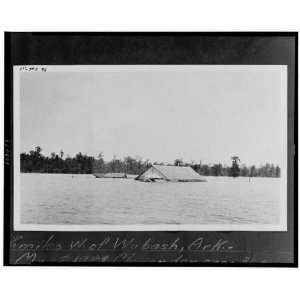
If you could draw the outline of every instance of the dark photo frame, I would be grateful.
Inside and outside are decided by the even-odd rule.
[[[203,266],[298,267],[298,159],[297,155],[298,143],[297,133],[298,121],[297,109],[298,91],[298,32],[143,32],[108,32],[104,33],[90,32],[5,32],[5,93],[4,110],[5,114],[4,193],[4,265],[57,266]],[[286,231],[225,230],[210,230],[206,231],[192,230],[145,230],[131,231],[125,230],[117,231],[65,230],[16,230],[14,226],[15,199],[14,186],[15,182],[14,169],[15,146],[14,141],[14,66],[22,66],[26,68],[39,68],[57,66],[88,65],[132,65],[136,66],[151,65],[167,66],[180,65],[283,65],[287,66],[287,220]]]

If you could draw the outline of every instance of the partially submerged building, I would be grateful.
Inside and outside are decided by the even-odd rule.
[[[94,173],[93,175],[97,178],[127,178],[127,177],[126,173]]]
[[[174,166],[154,165],[151,167],[146,171],[134,179],[142,181],[147,182],[149,182],[158,180],[162,180],[176,182],[206,182],[205,178],[201,176],[190,167]]]

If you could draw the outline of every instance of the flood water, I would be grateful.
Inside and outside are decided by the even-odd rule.
[[[279,216],[280,178],[252,178],[249,183],[249,178],[207,177],[208,182],[154,182],[148,183],[127,179],[100,179],[90,175],[42,174],[21,174],[21,223],[26,224],[116,224],[120,225],[125,224],[279,224]]]

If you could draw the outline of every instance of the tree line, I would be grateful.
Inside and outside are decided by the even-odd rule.
[[[254,165],[248,167],[244,164],[240,164],[240,160],[236,155],[231,158],[232,162],[231,166],[219,163],[213,165],[192,162],[188,164],[181,159],[176,159],[172,164],[168,164],[157,162],[152,163],[148,160],[143,160],[139,157],[134,157],[128,156],[122,159],[115,156],[109,161],[105,161],[102,152],[97,157],[89,156],[80,152],[73,157],[65,156],[62,149],[58,154],[53,152],[48,156],[43,155],[41,147],[39,146],[27,153],[20,153],[20,162],[21,172],[28,173],[34,172],[37,173],[55,173],[78,174],[109,173],[107,172],[120,172],[130,174],[141,174],[153,165],[164,165],[187,166],[191,166],[198,174],[206,176],[230,176],[235,177],[239,176],[250,177],[280,177],[280,167],[273,164],[267,163],[258,167]]]

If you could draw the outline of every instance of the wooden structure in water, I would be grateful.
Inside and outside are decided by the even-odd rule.
[[[125,173],[94,173],[93,175],[97,178],[127,178],[127,174]]]

